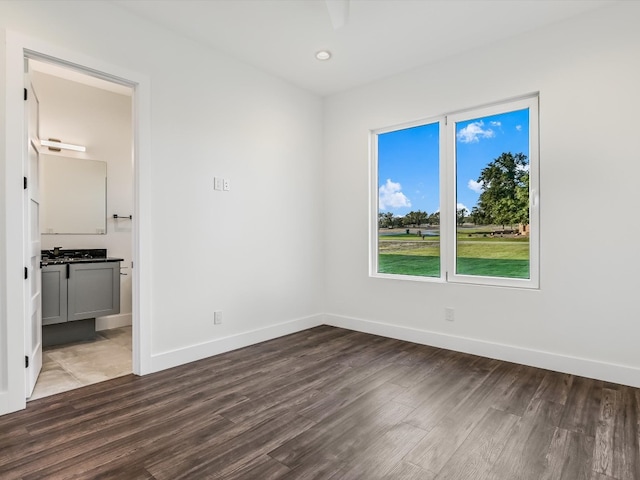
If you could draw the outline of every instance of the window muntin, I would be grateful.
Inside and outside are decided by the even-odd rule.
[[[372,275],[492,285],[537,288],[539,263],[538,152],[538,95],[448,115],[410,125],[372,132],[372,186],[375,190],[375,227],[372,231]],[[414,200],[419,189],[412,187],[427,177],[432,180],[437,173],[440,183],[440,203],[435,211]],[[428,257],[419,243],[424,231],[438,233],[440,267],[428,269],[420,257]],[[428,127],[433,128],[431,143],[398,142],[409,130],[417,132]],[[427,219],[432,215],[441,216],[436,224],[431,216],[431,223],[395,223],[412,210],[427,211]],[[395,217],[389,217],[386,207],[392,205],[383,194],[404,194],[404,210],[398,208]],[[430,166],[413,164],[415,174],[412,182],[405,181],[409,159],[428,162]],[[399,238],[384,234],[390,222]],[[500,178],[505,179],[503,188],[496,188]],[[421,152],[428,145],[430,153]],[[391,253],[387,248],[391,246],[397,250]],[[395,239],[395,244],[385,243]],[[402,148],[394,148],[396,142]]]

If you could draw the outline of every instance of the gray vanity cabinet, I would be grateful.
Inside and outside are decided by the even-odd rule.
[[[87,263],[71,264],[68,285],[68,321],[73,321],[110,315],[119,313],[120,309],[120,262],[107,262],[105,263]]]
[[[43,326],[116,314],[120,312],[120,262],[93,262],[91,263],[80,263],[45,265],[42,269],[42,304]]]
[[[66,322],[67,320],[67,290],[68,282],[66,277],[67,265],[53,265],[43,266],[42,271],[42,326]]]

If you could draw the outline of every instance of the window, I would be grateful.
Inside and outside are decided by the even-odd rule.
[[[538,288],[538,176],[537,95],[490,106],[442,116],[430,120],[372,132],[372,165],[373,169],[372,202],[375,219],[372,230],[372,275],[415,278],[454,282]]]
[[[378,221],[379,225],[378,244],[378,271],[381,273],[441,277],[439,204],[440,200],[439,151],[440,123],[436,122],[378,134],[377,139],[379,191],[378,200]]]

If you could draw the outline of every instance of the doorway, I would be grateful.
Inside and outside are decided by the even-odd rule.
[[[32,285],[42,284],[40,293],[31,295],[34,301],[41,300],[48,308],[40,309],[42,325],[40,332],[27,332],[27,347],[31,335],[34,339],[41,333],[42,343],[42,368],[37,378],[27,380],[27,398],[31,400],[132,373],[132,283],[131,279],[133,219],[133,146],[132,87],[89,75],[76,69],[26,57],[25,64],[28,68],[27,87],[33,97],[28,100],[29,125],[35,124],[30,144],[37,144],[40,176],[38,182],[31,182],[32,189],[39,187],[39,243],[43,258],[54,258],[54,254],[105,251],[105,258],[120,258],[118,313],[79,321],[68,321],[57,311],[67,299],[59,300],[58,283],[50,283],[62,266],[44,264],[32,274],[48,279],[33,278]],[[64,148],[41,145],[42,140],[69,145]]]
[[[5,123],[4,176],[4,190],[0,200],[5,214],[0,217],[5,233],[0,239],[0,263],[3,267],[4,282],[0,283],[0,300],[5,306],[0,312],[0,351],[4,360],[0,364],[0,415],[24,409],[26,405],[27,363],[26,333],[29,320],[26,307],[29,281],[23,277],[31,268],[25,263],[26,230],[25,226],[23,178],[28,161],[25,128],[27,118],[23,96],[25,58],[40,60],[131,87],[133,91],[133,112],[134,204],[133,217],[138,219],[133,225],[132,267],[130,271],[132,283],[132,366],[134,375],[143,375],[155,371],[151,350],[151,270],[152,258],[150,244],[152,236],[150,211],[152,186],[149,175],[151,156],[151,93],[149,77],[133,70],[53,45],[47,42],[7,30],[6,37],[5,118],[12,120]]]

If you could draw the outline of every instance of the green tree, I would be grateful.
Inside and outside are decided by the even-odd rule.
[[[457,225],[462,226],[467,218],[466,212],[467,212],[465,208],[458,208],[457,211]]]
[[[522,153],[505,152],[491,162],[483,169],[477,181],[482,185],[482,191],[479,198],[474,218],[484,223],[498,224],[503,226],[519,223],[527,224],[529,220],[529,177],[527,156]]]
[[[419,211],[412,211],[405,215],[405,225],[410,225],[419,226],[423,224],[427,223],[428,216],[427,212]]]
[[[389,212],[385,212],[385,213],[380,212],[379,215],[379,228],[386,228],[393,227],[393,223],[394,217],[393,213]]]
[[[477,206],[474,206],[471,211],[469,217],[470,222],[476,225],[485,225],[491,223],[486,213]]]
[[[528,171],[522,176],[522,180],[521,185],[516,187],[516,202],[519,206],[519,209],[514,218],[517,223],[521,223],[525,225],[529,223],[529,200],[530,196],[529,187],[529,173]]]
[[[428,224],[431,225],[439,225],[440,223],[440,213],[438,212],[433,212],[435,213],[429,215],[427,221]]]

